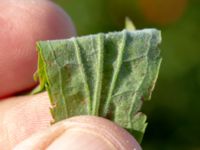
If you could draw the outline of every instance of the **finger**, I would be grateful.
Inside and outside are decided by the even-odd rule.
[[[34,133],[38,131],[42,130],[50,126],[50,121],[53,121],[52,120],[49,109],[50,105],[49,102],[49,98],[47,94],[48,93],[42,93],[37,95],[31,96],[22,96],[14,98],[10,98],[4,101],[0,101],[0,149],[3,150],[8,150],[12,149],[15,145]]]
[[[33,80],[33,74],[36,70],[37,60],[36,48],[35,50],[36,41],[41,40],[53,39],[66,38],[75,35],[75,30],[69,17],[64,11],[52,2],[45,0],[30,0],[32,1],[22,0],[8,0],[4,1],[0,1],[0,60],[0,98],[25,90],[32,87],[36,84]]]
[[[21,150],[26,149],[33,150],[38,149],[45,150],[43,149],[54,150],[58,149],[61,150],[69,149],[72,150],[110,150],[141,150],[141,148],[134,138],[126,131],[112,122],[102,118],[89,116],[78,116],[80,117],[75,117],[61,122],[49,128],[44,131],[38,133],[27,139],[14,148],[17,150]]]

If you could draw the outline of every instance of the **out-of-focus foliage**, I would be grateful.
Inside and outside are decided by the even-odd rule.
[[[200,145],[199,141],[200,137],[200,59],[200,1],[198,0],[144,0],[57,0],[56,2],[68,12],[74,22],[77,29],[78,35],[82,35],[100,32],[112,31],[122,29],[124,25],[124,20],[126,16],[130,17],[134,22],[137,28],[143,28],[156,27],[162,30],[163,41],[161,46],[162,52],[163,62],[161,67],[161,71],[158,82],[151,101],[146,103],[143,111],[148,115],[148,120],[149,124],[142,145],[144,149],[153,150],[169,150],[167,149],[195,150],[200,149]]]

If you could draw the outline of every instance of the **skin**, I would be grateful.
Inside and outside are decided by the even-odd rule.
[[[49,110],[50,105],[48,96],[46,92],[32,96],[13,96],[17,93],[30,89],[36,85],[32,78],[37,66],[37,56],[35,48],[35,42],[38,40],[54,39],[67,38],[75,35],[75,29],[68,15],[60,8],[48,0],[32,0],[28,1],[24,0],[18,0],[18,2],[11,0],[4,1],[0,0],[0,67],[0,95],[1,99],[0,104],[0,144],[1,150],[9,150],[14,148],[18,150],[28,149],[49,149],[51,150],[58,149],[62,150],[67,149],[74,150],[85,149],[89,150],[96,149],[110,150],[115,149],[130,150],[134,149],[139,150],[141,149],[139,145],[133,137],[126,131],[112,122],[102,118],[87,116],[80,116],[65,120],[52,126],[48,123],[52,120]]]
[[[46,0],[18,0],[17,2],[14,0],[5,0],[7,1],[0,0],[0,23],[1,27],[0,32],[0,42],[1,40],[0,49],[1,53],[0,54],[0,85],[5,85],[0,87],[0,98],[9,96],[22,91],[28,89],[32,88],[36,83],[34,81],[32,76],[36,69],[37,65],[37,55],[35,47],[36,41],[41,40],[66,38],[75,35],[75,30],[69,18],[62,9],[50,2]]]

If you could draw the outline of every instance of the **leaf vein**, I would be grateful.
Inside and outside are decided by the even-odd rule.
[[[97,79],[95,85],[94,98],[93,103],[94,101],[93,106],[93,115],[98,115],[99,113],[100,102],[101,94],[102,84],[102,80],[103,72],[102,74],[103,68],[103,48],[104,48],[103,44],[104,46],[103,42],[104,38],[103,34],[99,34],[98,37],[98,53],[97,57],[98,55],[97,61],[98,59],[97,72]]]
[[[87,104],[88,113],[91,114],[92,112],[92,105],[91,98],[90,94],[89,85],[86,74],[84,66],[82,60],[80,51],[80,47],[78,42],[77,39],[74,38],[73,41],[73,43],[75,47],[75,51],[77,60],[79,65],[81,65],[80,69],[82,77],[84,84],[85,87],[84,87],[86,91],[86,93],[88,100],[87,98],[88,106]]]
[[[112,96],[116,81],[117,81],[117,78],[120,71],[121,65],[122,67],[123,57],[123,53],[125,49],[126,40],[127,36],[126,38],[127,35],[126,30],[123,30],[122,42],[120,44],[118,51],[117,59],[116,63],[117,62],[116,66],[114,70],[113,77],[111,80],[111,83],[109,89],[107,98],[105,102],[105,106],[103,112],[103,116],[107,116],[106,115],[108,112],[111,101]]]

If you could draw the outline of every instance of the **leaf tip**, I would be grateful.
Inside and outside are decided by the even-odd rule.
[[[135,25],[134,24],[129,17],[126,17],[125,20],[125,28],[129,31],[135,31],[136,29]]]

